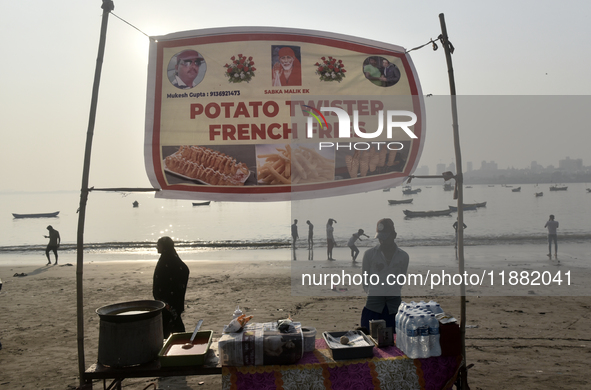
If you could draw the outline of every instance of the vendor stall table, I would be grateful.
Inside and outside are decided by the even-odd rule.
[[[85,371],[84,378],[87,388],[92,389],[92,380],[99,379],[103,379],[103,389],[121,389],[121,382],[126,378],[139,378],[181,376],[204,375],[218,375],[222,373],[222,368],[219,362],[219,356],[217,348],[217,340],[214,340],[206,356],[206,361],[204,365],[196,366],[161,367],[159,360],[137,366],[131,367],[117,368],[107,367],[99,363],[95,363]],[[107,388],[106,381],[112,379],[111,383]]]
[[[294,365],[223,367],[222,389],[226,390],[325,389],[339,390],[350,389],[360,390],[365,389],[410,389],[439,390],[451,388],[456,378],[462,360],[461,356],[432,357],[427,359],[409,359],[397,347],[373,348],[374,358],[334,361],[324,339],[315,340],[316,351],[307,354]]]
[[[336,390],[355,389],[406,389],[439,390],[450,389],[455,381],[462,360],[460,356],[451,356],[433,357],[426,359],[409,359],[397,347],[373,348],[374,358],[350,360],[333,360],[327,345],[323,339],[317,339],[315,343],[316,351],[307,353],[295,365],[282,365],[227,367],[220,366],[216,339],[212,344],[204,366],[161,367],[158,361],[134,367],[118,368],[106,367],[100,364],[94,364],[85,371],[85,380],[92,390],[92,380],[102,379],[104,389],[121,389],[121,382],[126,378],[209,375],[222,375],[222,390],[266,390],[275,389],[279,390],[326,389]],[[113,379],[107,388],[106,379]]]

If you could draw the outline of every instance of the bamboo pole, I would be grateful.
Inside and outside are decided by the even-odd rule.
[[[85,380],[84,376],[85,370],[84,343],[83,292],[83,248],[85,216],[87,200],[89,191],[88,187],[93,134],[95,122],[101,73],[106,39],[106,34],[109,14],[114,8],[114,3],[110,0],[102,0],[102,7],[103,11],[98,52],[96,63],[90,110],[86,142],[82,180],[77,235],[77,260],[76,277],[77,299],[77,333],[78,355],[78,363],[80,387],[84,386]]]
[[[442,34],[442,44],[444,48],[447,64],[450,88],[452,117],[452,122],[454,141],[454,146],[456,161],[456,183],[458,214],[458,240],[457,244],[459,268],[460,275],[464,274],[463,222],[463,181],[461,151],[460,146],[457,112],[455,81],[452,62],[450,46],[448,38],[444,15],[442,12],[439,16]],[[460,324],[461,344],[462,354],[464,358],[462,367],[460,369],[461,389],[468,389],[467,377],[466,360],[465,330],[466,320],[466,289],[465,284],[460,284],[461,302],[461,314]]]

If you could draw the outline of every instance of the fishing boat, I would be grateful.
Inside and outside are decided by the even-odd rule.
[[[470,211],[477,210],[477,206],[473,205],[463,205],[463,211]],[[456,206],[448,206],[451,212],[456,212],[458,211],[458,207]]]
[[[412,203],[413,199],[414,198],[408,198],[410,199],[398,200],[388,200],[388,202],[390,205],[403,204],[407,204]]]
[[[519,187],[511,189],[512,192],[520,192],[521,188],[522,187]]]
[[[564,186],[552,185],[554,186],[550,186],[550,191],[566,191],[568,187],[569,186]]]
[[[57,217],[59,213],[59,211],[56,212],[48,213],[24,214],[20,214],[12,213],[13,217],[16,218],[48,218]]]
[[[403,210],[404,214],[409,218],[420,217],[444,216],[452,214],[450,209],[445,209],[447,210],[424,211],[419,211]]]
[[[410,186],[407,186],[403,188],[403,194],[408,195],[413,194],[417,194],[422,191],[421,190],[420,188],[416,189],[413,190]]]
[[[543,196],[543,192],[536,192],[535,195],[535,197],[539,197]]]
[[[464,207],[469,206],[474,206],[478,208],[482,207],[486,207],[487,203],[486,201],[484,202],[483,202],[467,204],[463,203]]]
[[[206,201],[204,202],[192,202],[192,205],[195,206],[205,206],[210,205],[211,201]]]

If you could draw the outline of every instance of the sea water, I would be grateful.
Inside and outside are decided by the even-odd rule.
[[[416,211],[441,210],[457,204],[450,191],[443,191],[442,185],[415,185],[423,191],[414,195],[403,195],[400,187],[393,188],[388,192],[380,191],[344,196],[301,201],[244,203],[238,202],[213,202],[208,206],[193,206],[191,201],[154,198],[154,193],[91,192],[88,199],[84,228],[84,241],[88,250],[152,251],[154,243],[160,236],[167,235],[189,247],[237,248],[246,247],[287,247],[291,239],[290,226],[297,218],[300,241],[304,242],[308,235],[307,219],[314,225],[314,247],[326,246],[326,222],[330,217],[338,221],[333,226],[337,245],[344,247],[351,234],[362,228],[372,238],[356,243],[362,248],[377,244],[373,238],[377,221],[382,218],[392,218],[398,234],[397,241],[401,247],[448,245],[454,241],[453,224],[456,220],[457,212],[447,216],[420,218],[406,218],[403,209]],[[588,216],[591,209],[591,193],[586,192],[586,183],[570,183],[567,191],[549,192],[550,184],[521,185],[521,192],[512,192],[509,187],[480,185],[464,188],[464,203],[488,202],[486,207],[464,212],[464,237],[466,245],[484,245],[534,243],[545,242],[547,233],[544,225],[550,214],[554,214],[559,222],[559,240],[588,241],[591,237],[588,226]],[[76,191],[43,193],[0,193],[0,252],[38,250],[47,244],[47,225],[51,225],[61,233],[62,249],[75,246],[77,238],[80,193]],[[44,213],[61,211],[57,218],[14,219],[11,213]],[[389,205],[388,199],[405,199],[413,197],[412,204]],[[535,197],[535,193],[542,191],[543,197]],[[133,201],[139,202],[139,207],[133,207]]]

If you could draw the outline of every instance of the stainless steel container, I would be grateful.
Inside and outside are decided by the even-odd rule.
[[[376,340],[378,339],[378,330],[386,327],[386,321],[384,320],[370,320],[369,322],[370,330],[370,336]]]
[[[95,311],[100,317],[100,323],[98,357],[98,362],[106,366],[115,367],[124,367],[138,365],[155,360],[163,345],[162,316],[161,312],[165,305],[159,301],[134,301],[110,305],[99,308]]]

